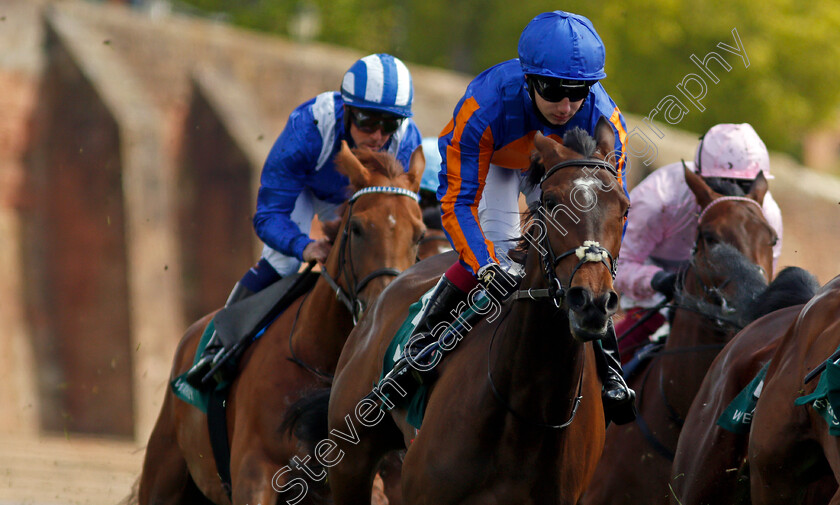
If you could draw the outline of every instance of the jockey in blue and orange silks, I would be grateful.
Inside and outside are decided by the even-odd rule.
[[[627,192],[624,174],[626,168],[625,147],[627,135],[623,116],[598,80],[604,79],[605,48],[591,22],[585,17],[561,11],[539,14],[523,29],[518,46],[519,58],[498,64],[479,74],[469,85],[454,111],[453,118],[440,134],[439,147],[443,159],[438,192],[444,228],[453,246],[459,252],[459,261],[447,270],[433,292],[414,334],[414,348],[423,348],[423,335],[429,335],[465,299],[470,290],[480,283],[494,295],[505,299],[512,292],[497,292],[500,284],[489,282],[505,268],[506,255],[497,246],[520,237],[520,217],[518,202],[523,171],[529,167],[536,132],[560,140],[565,132],[578,127],[594,136],[599,121],[606,120],[615,133],[613,160],[617,165],[621,187]],[[617,407],[631,413],[624,419],[632,419],[634,394],[622,379],[614,330],[610,323],[601,358],[605,408]],[[539,198],[539,188],[523,188],[529,202]],[[407,352],[405,361],[412,362],[411,352]],[[395,372],[407,367],[398,363]]]

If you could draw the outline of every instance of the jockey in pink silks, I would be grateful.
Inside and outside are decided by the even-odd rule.
[[[657,169],[630,191],[631,211],[617,266],[616,288],[622,293],[621,306],[628,316],[616,324],[617,335],[621,335],[629,329],[652,307],[673,297],[678,270],[686,266],[690,258],[697,231],[697,218],[700,208],[685,181],[683,163],[678,162]],[[684,164],[710,182],[719,179],[734,183],[745,193],[760,172],[768,179],[774,178],[769,174],[769,158],[767,149],[750,124],[721,124],[714,126],[701,138],[693,161]],[[649,336],[665,322],[664,315],[656,314],[621,340],[623,362],[632,357],[633,352],[624,352],[645,342]],[[773,249],[773,269],[776,269],[782,246],[782,219],[779,207],[768,190],[763,200],[764,215],[779,237]]]

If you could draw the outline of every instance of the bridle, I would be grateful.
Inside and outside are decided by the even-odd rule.
[[[561,306],[565,297],[567,288],[571,287],[575,273],[586,263],[591,262],[602,263],[609,271],[614,280],[616,275],[616,261],[610,252],[596,241],[584,241],[582,245],[568,250],[558,255],[554,252],[547,233],[544,233],[540,242],[541,247],[539,251],[544,277],[548,284],[549,288],[519,290],[512,295],[514,300],[535,300],[550,299],[557,309]],[[606,169],[612,176],[617,178],[617,169],[610,164],[600,159],[588,158],[563,161],[554,166],[544,174],[539,183],[541,191],[543,185],[548,178],[562,169],[570,166]],[[570,275],[565,287],[556,274],[556,268],[560,261],[572,255],[576,256],[579,260]],[[545,203],[541,195],[539,206],[545,208]],[[548,229],[545,223],[541,223],[544,229]],[[536,212],[537,217],[543,213]]]
[[[595,241],[584,241],[583,245],[569,250],[559,255],[555,255],[548,238],[548,233],[544,233],[541,242],[542,250],[539,251],[544,278],[548,284],[549,288],[519,290],[513,293],[512,299],[537,301],[550,299],[558,310],[565,299],[566,289],[556,274],[555,270],[560,261],[572,255],[576,256],[579,261],[572,271],[566,284],[567,288],[571,286],[574,276],[585,263],[592,262],[604,264],[614,280],[616,273],[616,263],[610,252]],[[584,366],[581,366],[578,380],[577,389],[568,419],[564,423],[556,424],[534,420],[516,411],[499,392],[492,378],[492,368],[490,360],[493,341],[496,335],[495,330],[488,347],[487,366],[488,370],[487,374],[492,393],[499,402],[516,418],[538,427],[552,429],[564,429],[572,424],[582,400],[582,389]],[[613,166],[603,160],[588,158],[560,162],[545,173],[539,183],[541,189],[546,180],[561,169],[572,166],[581,167],[602,168],[608,170],[610,174],[617,178],[617,171]],[[541,195],[539,206],[544,208],[545,204]],[[496,331],[501,326],[501,322],[496,327]]]
[[[419,202],[420,198],[418,194],[407,189],[388,186],[372,186],[356,191],[349,200],[348,215],[343,228],[339,245],[339,264],[337,278],[343,278],[345,286],[350,286],[349,291],[341,286],[323,268],[320,273],[335,292],[337,298],[348,310],[352,316],[355,326],[366,308],[359,295],[373,279],[383,276],[396,276],[400,274],[399,270],[387,267],[378,269],[359,279],[354,270],[352,252],[348,239],[350,223],[355,202],[362,196],[370,194],[390,194],[412,198]]]

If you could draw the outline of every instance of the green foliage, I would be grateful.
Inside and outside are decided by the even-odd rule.
[[[647,116],[666,95],[676,95],[690,110],[675,126],[700,133],[719,122],[750,122],[771,148],[797,154],[804,134],[837,121],[840,92],[834,83],[840,81],[840,2],[797,2],[793,0],[735,0],[728,2],[673,0],[626,0],[622,2],[571,0],[562,3],[544,0],[313,0],[274,2],[268,1],[182,0],[186,4],[210,12],[224,12],[234,24],[288,36],[291,20],[304,6],[315,7],[320,17],[320,41],[354,47],[364,52],[390,52],[408,61],[458,70],[475,74],[496,63],[515,57],[519,34],[528,21],[538,13],[559,8],[582,14],[592,19],[607,48],[607,90],[624,111]],[[691,72],[705,78],[704,112],[689,103],[676,87]],[[717,52],[733,67],[727,72],[715,63],[708,65],[721,81],[715,84],[688,58],[693,54],[702,60],[711,51]],[[719,49],[718,42],[735,46],[732,30],[737,30],[749,60],[748,69],[737,55]]]

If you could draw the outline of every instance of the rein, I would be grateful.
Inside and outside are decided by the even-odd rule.
[[[539,251],[544,278],[548,282],[549,288],[516,290],[510,297],[514,300],[529,300],[534,301],[551,300],[557,310],[562,305],[566,290],[554,271],[560,261],[573,255],[579,260],[569,277],[566,285],[571,287],[574,276],[585,263],[593,262],[604,264],[614,280],[616,273],[616,262],[608,250],[595,241],[584,241],[583,245],[569,250],[556,256],[546,233],[541,244],[545,252]],[[576,393],[568,419],[563,423],[555,424],[532,419],[518,412],[502,397],[492,378],[491,353],[494,340],[500,326],[512,309],[511,307],[496,327],[489,343],[487,358],[487,376],[493,395],[502,406],[517,419],[541,428],[556,429],[564,429],[572,424],[582,399],[582,384],[585,366],[585,354],[581,364]],[[617,170],[610,164],[598,159],[575,159],[559,163],[546,172],[541,179],[540,186],[552,175],[561,169],[572,166],[600,168],[607,169],[613,177],[617,177]],[[545,206],[541,197],[539,206]]]

